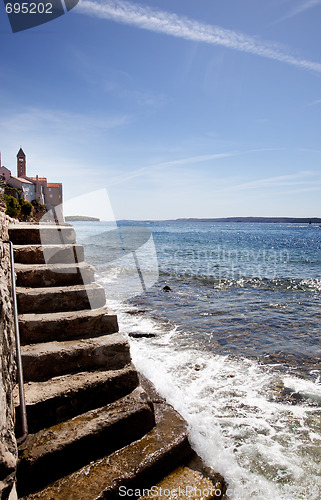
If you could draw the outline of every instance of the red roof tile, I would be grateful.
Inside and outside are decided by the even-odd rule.
[[[21,182],[29,184],[33,184],[33,182],[24,178],[20,177],[11,176],[11,178],[18,180]],[[10,179],[9,180],[10,182]]]

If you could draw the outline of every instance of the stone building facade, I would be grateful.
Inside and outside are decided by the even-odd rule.
[[[62,206],[63,200],[62,187],[62,183],[49,183],[46,178],[37,176],[35,177],[31,177],[27,176],[26,161],[26,156],[21,147],[17,155],[17,176],[13,176],[10,170],[0,164],[0,173],[8,186],[14,187],[20,189],[24,199],[30,202],[36,200],[46,206],[47,211],[51,210],[55,210],[56,207],[59,207],[59,211],[62,212]],[[61,219],[61,214],[60,215],[60,221]]]

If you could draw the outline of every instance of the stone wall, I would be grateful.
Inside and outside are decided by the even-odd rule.
[[[10,259],[9,245],[2,242],[8,238],[7,231],[9,220],[0,207],[0,317],[1,315],[0,324],[0,498],[13,500],[17,498],[15,486],[15,475],[17,459],[17,447],[15,438],[14,427],[13,390],[15,383],[16,374],[15,357],[14,321],[11,290]]]

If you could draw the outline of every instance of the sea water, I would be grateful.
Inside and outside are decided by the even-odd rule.
[[[116,226],[108,223],[75,223],[78,241],[85,246],[86,260],[96,266],[96,280],[105,287],[108,305],[117,311],[121,333],[129,337],[132,357],[137,369],[152,381],[159,393],[181,413],[188,423],[191,444],[208,465],[223,475],[228,484],[228,498],[233,500],[266,499],[275,498],[282,500],[304,499],[317,500],[321,499],[321,257],[321,227],[313,224],[219,223],[187,222],[150,222],[120,223],[121,232],[127,227],[148,228],[144,236],[135,239],[135,231],[128,233],[135,243],[124,248],[124,238],[120,238],[123,254],[112,236]],[[165,284],[171,289],[163,291]]]

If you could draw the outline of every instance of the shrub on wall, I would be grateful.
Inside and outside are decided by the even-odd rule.
[[[22,221],[31,221],[36,222],[40,220],[46,213],[46,207],[36,200],[30,202],[20,197],[19,190],[15,188],[10,188],[6,187],[2,197],[3,201],[3,209],[7,215],[13,218],[16,218]],[[1,208],[1,193],[3,194],[3,190],[0,184],[0,210]]]
[[[33,205],[28,201],[22,201],[21,204],[20,214],[21,216],[24,220],[28,219],[32,211],[33,207]]]
[[[6,206],[4,198],[4,195],[5,183],[4,179],[2,175],[0,175],[0,210],[4,211],[3,210],[7,207]]]
[[[6,185],[5,184],[5,189],[4,193],[9,196],[10,195],[17,199],[19,202],[22,198],[22,192],[20,189],[16,188]]]
[[[18,201],[14,196],[10,195],[4,195],[4,197],[6,204],[6,214],[11,217],[17,217],[20,212],[20,205]]]

